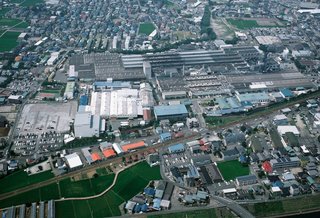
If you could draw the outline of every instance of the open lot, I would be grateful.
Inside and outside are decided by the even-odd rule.
[[[0,180],[0,184],[1,190],[0,188],[0,193],[6,193],[25,186],[43,181],[44,181],[50,178],[52,178],[55,176],[50,172],[48,171],[34,175],[30,175],[30,176],[25,172],[21,170],[12,174],[11,174]]]
[[[154,31],[155,30],[155,26],[151,23],[141,23],[139,26],[139,34],[144,34],[148,35]]]
[[[20,34],[19,32],[5,32],[0,38],[0,52],[9,51],[16,47],[18,44],[17,39]]]
[[[234,31],[224,23],[221,19],[222,18],[217,18],[219,19],[212,19],[211,22],[211,26],[214,30],[216,34],[218,39],[232,39],[235,35]]]
[[[77,101],[71,101],[67,103],[38,104],[29,104],[24,107],[22,114],[17,126],[20,134],[24,134],[29,133],[39,134],[45,132],[53,131],[60,132],[65,132],[69,131],[69,122],[74,119],[77,108]]]
[[[57,217],[65,217],[65,212],[66,208],[70,208],[70,205],[72,205],[73,211],[68,211],[68,217],[91,217],[89,216],[98,217],[102,217],[117,216],[121,215],[119,208],[120,204],[128,200],[143,190],[144,187],[148,184],[150,180],[156,180],[161,179],[160,171],[159,167],[155,167],[151,168],[146,162],[142,162],[120,173],[118,177],[117,182],[113,188],[108,192],[104,195],[98,198],[82,201],[72,201],[72,203],[69,201],[56,202],[56,211]]]
[[[215,127],[226,125],[226,124],[234,122],[241,120],[244,116],[227,116],[215,117],[211,117],[207,116],[209,117],[205,117],[206,124],[207,122],[210,126]]]
[[[241,176],[248,175],[250,171],[249,168],[250,167],[244,166],[237,160],[234,160],[230,161],[217,163],[217,165],[225,181],[234,180],[236,177]]]
[[[314,209],[319,208],[320,202],[320,196],[318,193],[317,195],[305,196],[300,198],[288,199],[281,201],[276,201],[264,203],[250,204],[245,206],[251,213],[257,217],[265,217],[269,216],[282,215],[288,213],[292,213],[296,212],[298,213]]]

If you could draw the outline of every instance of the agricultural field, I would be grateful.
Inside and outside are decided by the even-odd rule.
[[[21,20],[17,19],[5,18],[1,18],[0,21],[0,27],[12,27],[14,26],[20,28],[24,28],[28,27],[28,23],[25,22]],[[19,24],[20,23],[22,24]],[[16,25],[18,26],[15,26]]]
[[[217,165],[224,179],[224,180],[228,181],[233,180],[237,177],[240,176],[249,175],[249,173],[250,171],[248,166],[244,166],[237,160],[231,160],[233,161],[229,161],[217,163]]]
[[[91,217],[89,216],[98,217],[102,217],[117,216],[121,215],[119,207],[122,203],[128,200],[143,190],[143,188],[147,186],[150,180],[154,180],[161,179],[160,171],[159,167],[155,167],[151,168],[146,162],[142,162],[120,173],[118,177],[117,182],[113,188],[101,197],[93,199],[82,201],[63,201],[56,203],[56,211],[57,217],[62,217],[66,215],[64,213],[67,208],[74,208],[74,211],[68,211],[68,217],[72,218],[73,217]]]
[[[48,171],[34,175],[29,176],[27,173],[21,170],[13,173],[0,180],[0,187],[1,187],[0,191],[1,195],[3,193],[9,192],[22,187],[40,182],[41,182],[54,177],[54,175],[49,171]]]
[[[141,23],[139,26],[139,34],[144,34],[148,35],[152,33],[155,29],[155,26],[151,23]]]
[[[175,212],[169,213],[156,215],[152,215],[146,217],[148,218],[187,218],[185,217],[192,218],[214,218],[219,217],[228,218],[232,218],[237,217],[226,208],[224,207],[221,208],[214,208],[208,209],[196,210],[181,212],[173,213]]]
[[[264,203],[250,204],[245,206],[251,213],[257,217],[265,217],[272,216],[283,215],[287,213],[292,213],[297,212],[299,213],[303,211],[307,211],[315,209],[319,209],[320,201],[320,195],[316,194],[318,195],[305,196],[300,198],[288,199],[282,201],[262,202]]]

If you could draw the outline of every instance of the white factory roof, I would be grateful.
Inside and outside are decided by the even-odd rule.
[[[112,146],[114,150],[115,150],[117,154],[123,153],[123,151],[120,145],[116,143],[113,143]]]
[[[274,118],[274,120],[286,120],[287,118],[288,117],[283,114],[279,114],[281,115],[276,115]]]
[[[73,153],[65,156],[67,163],[71,169],[73,168],[78,167],[83,165],[81,160],[78,154],[77,153]]]
[[[280,135],[284,135],[286,133],[291,132],[296,135],[299,135],[300,133],[296,126],[284,125],[286,126],[278,126],[277,129]]]
[[[277,187],[272,187],[271,190],[272,188],[272,192],[281,192],[281,189],[280,188],[276,186]]]
[[[234,193],[238,191],[234,188],[230,188],[226,189],[223,189],[223,193],[225,193],[223,194]]]
[[[75,126],[86,125],[90,124],[91,120],[91,113],[89,112],[80,112],[82,113],[77,113],[75,117],[75,122],[74,124]]]

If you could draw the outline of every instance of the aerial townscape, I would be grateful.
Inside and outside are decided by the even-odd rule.
[[[82,218],[125,217],[162,218],[289,217],[320,217],[320,0],[0,0],[0,218]]]

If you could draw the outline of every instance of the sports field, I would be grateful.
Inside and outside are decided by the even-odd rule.
[[[269,18],[271,19],[265,18],[250,18],[238,19],[231,18],[227,19],[228,22],[229,23],[239,29],[249,29],[253,28],[272,27],[283,27],[284,25],[283,23],[276,19]]]
[[[250,171],[248,166],[244,166],[237,160],[231,160],[233,161],[229,161],[217,163],[217,165],[225,181],[234,180],[236,177],[240,176],[249,175],[249,173]]]
[[[141,23],[139,26],[139,34],[144,34],[148,35],[154,31],[155,29],[154,25],[151,23]]]
[[[27,173],[22,170],[13,173],[0,180],[0,194],[4,193],[9,192],[22,187],[40,182],[55,177],[52,173],[48,171],[34,175],[29,176]]]
[[[108,192],[101,197],[89,200],[71,201],[64,201],[56,203],[56,211],[57,217],[66,217],[65,211],[69,209],[67,218],[78,217],[105,217],[116,216],[121,215],[119,207],[123,202],[128,200],[143,190],[144,187],[146,187],[150,180],[156,180],[161,179],[160,171],[159,167],[155,167],[151,168],[146,162],[142,162],[120,173],[118,177],[116,185]],[[73,208],[72,212],[69,208]]]

